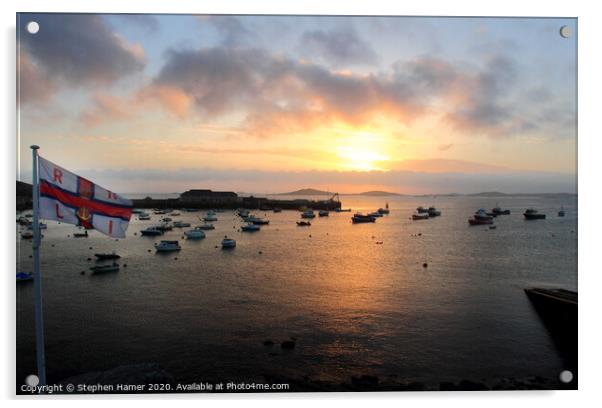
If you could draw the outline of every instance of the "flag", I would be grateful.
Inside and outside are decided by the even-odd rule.
[[[132,201],[97,185],[86,179],[66,170],[39,156],[39,206],[40,218],[48,219],[81,226],[87,229],[95,229],[111,237],[124,238],[132,212]]]

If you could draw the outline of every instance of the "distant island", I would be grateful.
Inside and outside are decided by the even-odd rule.
[[[330,196],[334,194],[335,193],[315,189],[311,188],[303,188],[305,189],[300,189],[295,191],[283,193],[275,194],[278,195],[292,195],[307,196],[326,195]]]
[[[368,192],[364,192],[355,194],[350,194],[352,195],[371,196],[402,196],[405,194],[395,193],[397,192],[377,191],[366,191]]]

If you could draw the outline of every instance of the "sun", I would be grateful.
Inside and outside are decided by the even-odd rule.
[[[378,165],[378,163],[388,160],[388,157],[380,154],[376,151],[363,149],[356,147],[345,146],[345,147],[338,147],[338,154],[339,158],[343,159],[342,165],[349,169],[362,171],[383,170]]]
[[[378,151],[386,146],[386,141],[383,136],[368,132],[360,132],[356,131],[348,133],[343,140],[339,140],[337,148],[337,156],[340,162],[340,166],[346,169],[362,171],[383,170],[381,167],[382,163],[389,160],[390,157]]]

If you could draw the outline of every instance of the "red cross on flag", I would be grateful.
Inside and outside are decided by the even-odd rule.
[[[132,201],[99,186],[86,179],[66,170],[39,156],[39,188],[40,192],[39,205],[41,218],[82,226],[87,229],[95,229],[111,237],[124,238],[132,212]]]

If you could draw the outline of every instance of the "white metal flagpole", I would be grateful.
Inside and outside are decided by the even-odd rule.
[[[45,354],[44,330],[42,300],[40,263],[40,246],[41,238],[39,224],[39,169],[38,152],[39,146],[32,144],[33,174],[32,190],[33,212],[33,263],[34,285],[35,307],[36,352],[39,386],[46,386]]]

